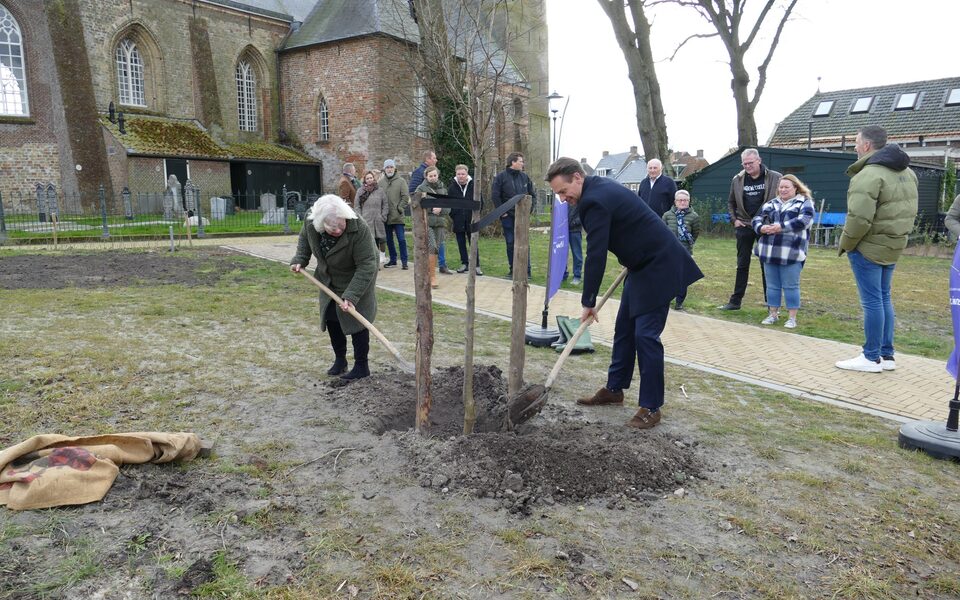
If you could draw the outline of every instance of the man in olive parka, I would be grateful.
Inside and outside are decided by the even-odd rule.
[[[856,282],[864,315],[865,342],[862,353],[855,358],[837,362],[836,366],[841,369],[877,373],[895,369],[894,348],[894,309],[891,298],[892,277],[897,261],[906,245],[918,211],[918,182],[916,174],[909,168],[910,157],[895,144],[887,144],[887,133],[882,127],[873,125],[861,128],[856,137],[857,160],[846,172],[851,178],[847,198],[847,215],[839,245],[839,254],[847,253]]]

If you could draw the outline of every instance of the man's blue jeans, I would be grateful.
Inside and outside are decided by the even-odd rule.
[[[442,268],[446,267],[445,243],[441,242],[438,248],[438,266]]]
[[[568,231],[568,241],[573,259],[573,276],[576,280],[581,278],[583,257],[582,256],[582,231]],[[567,269],[565,268],[563,279],[567,279],[568,275]]]
[[[407,265],[408,261],[407,247],[405,237],[404,224],[386,224],[387,243],[390,263],[395,265],[397,262],[397,251],[394,244],[393,237],[396,236],[399,247],[401,261],[403,265]]]
[[[847,253],[857,285],[864,317],[865,342],[863,346],[863,354],[869,360],[874,361],[883,356],[894,356],[893,340],[895,315],[891,297],[891,287],[895,264],[887,265],[879,265],[867,259],[857,250]]]

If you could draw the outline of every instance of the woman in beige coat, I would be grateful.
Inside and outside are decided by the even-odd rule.
[[[367,223],[373,233],[380,256],[380,264],[385,263],[386,228],[385,224],[389,213],[389,207],[385,192],[379,188],[377,175],[372,171],[367,171],[363,178],[363,184],[357,192],[355,206],[359,207],[360,215]]]

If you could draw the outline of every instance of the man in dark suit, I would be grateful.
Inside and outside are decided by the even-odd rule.
[[[673,179],[662,174],[662,162],[658,159],[654,158],[647,163],[648,177],[641,182],[638,193],[640,197],[653,211],[656,215],[661,216],[673,207],[675,194],[678,189]]]
[[[638,203],[633,193],[612,179],[585,175],[579,161],[563,156],[548,169],[547,181],[561,200],[578,207],[587,242],[583,284],[581,321],[597,317],[596,306],[598,292],[605,270],[608,250],[616,256],[619,263],[628,269],[615,326],[612,360],[608,371],[607,384],[592,397],[578,400],[578,404],[589,406],[623,404],[623,389],[629,388],[633,374],[635,356],[640,369],[639,410],[626,425],[646,430],[659,424],[664,400],[664,352],[660,337],[665,326],[671,300],[683,289],[704,276],[693,259],[663,222],[645,203]]]

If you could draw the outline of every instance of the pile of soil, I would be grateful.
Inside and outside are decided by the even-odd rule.
[[[254,268],[252,263],[228,259],[237,253],[215,247],[199,247],[186,252],[170,253],[166,250],[108,251],[85,254],[17,254],[4,257],[0,264],[0,289],[60,289],[70,287],[102,287],[127,286],[143,282],[152,284],[179,284],[192,287],[214,284],[223,274],[236,270]]]
[[[648,502],[674,492],[702,475],[705,469],[695,452],[697,441],[679,439],[659,429],[641,432],[626,427],[586,422],[581,416],[548,403],[543,415],[509,433],[503,426],[506,407],[506,385],[501,370],[495,366],[475,366],[474,396],[477,407],[477,421],[474,435],[462,437],[463,419],[462,387],[465,375],[461,367],[453,367],[433,373],[431,423],[427,436],[394,434],[411,471],[421,485],[443,493],[459,492],[474,496],[499,499],[502,508],[528,515],[537,504],[576,503],[603,498],[611,508],[622,508],[627,500]],[[331,402],[351,405],[363,415],[366,425],[377,434],[411,431],[415,422],[416,400],[414,376],[390,371],[348,384],[330,383],[326,394]]]

